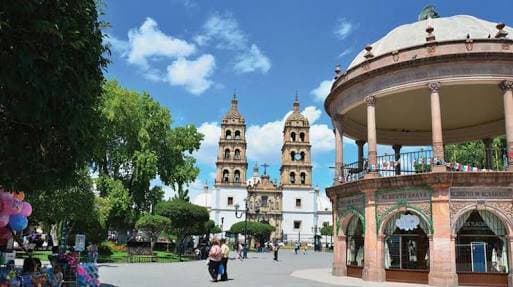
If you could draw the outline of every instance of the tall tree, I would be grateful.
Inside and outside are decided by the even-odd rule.
[[[136,228],[140,230],[146,231],[150,237],[151,249],[153,250],[155,242],[156,242],[160,234],[166,229],[170,227],[171,220],[166,217],[158,215],[145,214],[138,219],[135,225]]]
[[[128,192],[134,204],[136,215],[145,212],[151,212],[151,207],[155,200],[154,195],[150,189],[150,182],[158,176],[164,184],[173,185],[178,182],[188,183],[194,180],[197,175],[197,169],[194,165],[196,161],[191,156],[192,152],[199,148],[202,136],[194,126],[176,127],[171,126],[171,116],[168,110],[161,106],[146,93],[140,93],[121,88],[116,81],[108,81],[104,86],[104,96],[101,108],[101,135],[98,140],[101,143],[95,153],[95,166],[101,175],[121,181]]]
[[[80,171],[90,159],[98,133],[98,108],[101,98],[101,87],[104,80],[102,71],[106,66],[108,61],[105,55],[108,50],[102,43],[102,24],[99,19],[95,0],[72,1],[23,1],[3,1],[0,10],[0,62],[3,67],[0,72],[0,184],[7,187],[27,191],[56,188],[61,188],[78,180]]]

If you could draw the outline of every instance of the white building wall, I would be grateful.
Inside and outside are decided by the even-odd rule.
[[[299,240],[303,242],[313,242],[315,219],[316,201],[314,189],[283,189],[283,196],[282,206],[283,212],[283,224],[282,224],[284,236],[286,236],[287,241],[292,242]],[[294,221],[302,221],[299,229],[294,229]],[[296,199],[301,198],[301,207],[296,207]]]
[[[240,207],[239,208],[238,216],[245,210],[245,204],[244,200],[247,196],[247,192],[245,187],[224,187],[220,188],[214,188],[212,196],[212,206],[210,214],[211,219],[219,226],[222,227],[223,231],[229,231],[232,225],[237,222],[244,220],[244,214],[240,219],[236,218],[235,213],[235,205],[238,203]],[[228,204],[228,197],[233,197],[233,203],[230,207]]]

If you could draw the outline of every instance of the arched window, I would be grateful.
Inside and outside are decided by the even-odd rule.
[[[305,152],[302,151],[300,154],[301,161],[304,161],[305,159]]]
[[[226,130],[225,135],[225,139],[232,139],[232,137],[231,130]]]
[[[295,161],[296,160],[295,155],[296,157],[296,152],[295,151],[291,151],[290,153],[291,159],[291,161]]]
[[[306,174],[305,172],[301,172],[300,177],[301,184],[305,184],[306,182]]]
[[[233,138],[237,139],[240,139],[241,137],[241,133],[238,129],[236,132],[235,130],[235,137]]]
[[[223,173],[223,177],[222,179],[223,183],[228,183],[229,181],[229,172],[228,170],[224,170]]]
[[[228,149],[225,149],[224,154],[224,159],[230,159],[230,149],[226,148]]]
[[[289,180],[291,184],[295,184],[296,180],[295,176],[296,178],[295,172],[290,172],[289,176]]]
[[[508,258],[508,235],[505,227],[501,219],[491,212],[486,210],[470,210],[459,217],[455,224],[455,230],[457,234],[456,241],[456,272],[472,272],[503,273],[505,277],[509,271]],[[484,286],[486,282],[482,281],[476,285]]]
[[[239,160],[240,158],[240,150],[238,149],[236,149],[234,155],[234,159]]]
[[[396,213],[385,223],[384,228],[385,239],[384,246],[384,259],[385,269],[404,269],[429,270],[429,240],[427,235],[430,231],[428,224],[421,216],[410,211]]]
[[[299,136],[300,137],[300,141],[303,142],[305,141],[305,133],[301,132]]]
[[[290,137],[291,141],[295,142],[296,140],[296,133],[294,132],[293,131],[290,135]]]
[[[235,170],[234,175],[234,182],[236,183],[240,183],[240,172],[239,170]]]
[[[345,232],[346,238],[347,253],[346,254],[347,265],[353,266],[363,267],[364,251],[364,230],[363,225],[361,220],[358,215],[353,215],[348,224]]]

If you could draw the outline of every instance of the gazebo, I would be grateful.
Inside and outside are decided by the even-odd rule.
[[[325,108],[333,122],[336,140],[336,172],[334,185],[326,189],[333,206],[335,243],[334,247],[333,274],[339,276],[355,276],[370,281],[393,281],[427,283],[436,286],[474,285],[479,286],[513,286],[513,39],[513,30],[502,23],[491,22],[466,15],[439,18],[433,9],[427,8],[416,22],[397,27],[375,43],[367,45],[354,59],[345,71],[337,67],[331,91],[325,102]],[[445,144],[458,143],[483,139],[486,149],[486,166],[462,166],[445,159],[444,150]],[[358,147],[358,161],[352,164],[343,165],[343,136],[356,140]],[[491,139],[505,134],[507,145],[500,165],[492,163]],[[394,154],[390,156],[377,156],[377,144],[393,146]],[[423,146],[423,151],[400,154],[402,146]],[[364,144],[367,144],[367,158],[364,158]]]

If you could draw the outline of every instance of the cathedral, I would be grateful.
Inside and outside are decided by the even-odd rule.
[[[216,165],[216,178],[213,188],[205,186],[203,192],[194,197],[192,203],[207,207],[211,217],[224,232],[229,231],[231,226],[235,223],[244,220],[245,215],[249,221],[257,221],[267,223],[275,227],[275,231],[271,234],[270,238],[289,242],[313,242],[315,235],[320,235],[320,228],[325,224],[332,224],[331,204],[328,198],[320,195],[320,189],[312,187],[312,174],[310,132],[309,120],[300,111],[300,106],[297,96],[293,104],[293,110],[284,123],[280,175],[280,182],[273,182],[267,172],[267,165],[263,164],[264,170],[262,174],[259,170],[259,166],[255,162],[251,177],[247,177],[248,162],[247,160],[246,123],[244,118],[238,110],[238,101],[235,95],[231,101],[231,107],[222,120]]]

